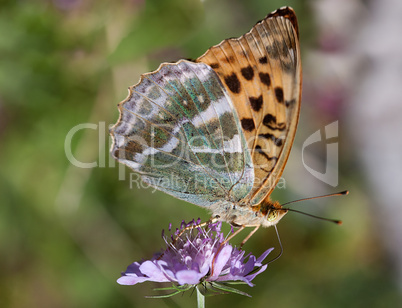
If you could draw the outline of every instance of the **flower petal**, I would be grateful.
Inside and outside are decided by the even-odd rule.
[[[134,274],[141,276],[143,276],[139,269],[139,268],[141,264],[139,262],[135,262],[129,265],[124,273],[125,274],[133,273]]]
[[[200,278],[204,277],[199,273],[193,270],[181,270],[176,273],[176,277],[179,284],[181,285],[188,284],[192,285],[197,284],[200,282]]]
[[[202,274],[202,276],[206,276],[208,273],[210,269],[209,265],[206,261],[205,263],[203,263],[201,267],[199,269],[200,274]]]
[[[257,259],[256,263],[256,266],[261,266],[263,261],[274,248],[271,248],[267,250]]]
[[[147,277],[140,277],[133,275],[125,275],[127,276],[123,276],[118,279],[117,278],[117,283],[119,283],[121,285],[134,285],[138,283],[141,283],[145,281],[147,281],[150,279]]]
[[[243,264],[242,271],[240,271],[244,274],[242,275],[246,275],[252,271],[256,265],[256,259],[254,255],[251,255],[246,263],[247,264]],[[238,273],[237,273],[236,274],[240,274]],[[234,274],[236,273],[232,273]]]
[[[231,245],[225,245],[227,246],[223,247],[217,256],[213,265],[213,272],[212,276],[209,277],[208,280],[211,281],[215,280],[221,273],[223,268],[227,263],[231,255],[233,249]]]
[[[250,275],[245,276],[246,279],[250,281],[252,280],[259,274],[266,270],[267,266],[267,264],[264,265],[256,272]]]
[[[141,273],[149,277],[148,281],[149,280],[157,282],[165,282],[169,281],[158,266],[151,261],[144,261],[146,262],[142,263],[139,269]]]

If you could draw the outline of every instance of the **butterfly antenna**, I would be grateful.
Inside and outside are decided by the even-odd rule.
[[[294,203],[304,201],[315,199],[323,198],[327,197],[338,196],[348,195],[349,193],[349,191],[348,190],[340,192],[324,195],[312,197],[295,200],[282,204],[282,206],[283,206]]]
[[[276,225],[274,225],[274,226],[278,240],[280,248],[280,252],[276,257],[271,260],[267,262],[267,265],[275,261],[281,257],[283,253],[283,248],[279,234],[278,230]]]
[[[298,213],[311,217],[326,221],[332,222],[336,224],[341,225],[342,223],[342,221],[340,220],[331,219],[318,216],[314,215],[304,212],[293,209],[286,208],[283,210],[285,210]]]
[[[348,195],[349,191],[346,190],[341,192],[335,193],[319,196],[301,199],[288,202],[283,204],[282,206],[289,205],[289,204],[303,201],[321,198],[327,197],[338,196]],[[290,208],[281,208],[284,210],[298,213],[311,217],[326,221],[332,222],[336,224],[341,225],[343,221],[332,219],[330,219],[314,215]]]

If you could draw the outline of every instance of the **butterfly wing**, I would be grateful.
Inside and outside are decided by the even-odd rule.
[[[215,72],[208,65],[181,60],[174,64],[162,64],[157,71],[142,75],[140,82],[129,89],[129,97],[119,104],[120,116],[118,123],[110,130],[113,140],[111,152],[114,157],[141,175],[142,180],[152,186],[176,197],[201,206],[208,206],[218,201],[243,199],[251,190],[254,180],[253,166],[236,112],[228,94]]]
[[[211,47],[205,54],[198,58],[197,62],[205,63],[212,67],[221,79],[237,110],[254,166],[254,182],[253,187],[249,194],[243,201],[251,205],[259,204],[264,198],[272,192],[280,178],[289,155],[294,138],[298,121],[300,107],[302,78],[301,73],[300,48],[298,38],[298,28],[295,13],[290,7],[284,7],[270,14],[263,20],[257,23],[252,30],[239,38],[223,40],[219,45]]]

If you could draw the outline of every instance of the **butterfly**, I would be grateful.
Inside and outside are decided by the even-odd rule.
[[[111,153],[113,157],[139,174],[144,182],[157,189],[180,199],[209,209],[216,220],[225,221],[236,227],[268,227],[276,224],[288,212],[277,202],[271,201],[270,195],[280,179],[291,149],[295,135],[300,111],[302,76],[297,18],[293,9],[289,7],[281,7],[259,22],[247,33],[238,38],[227,39],[209,49],[195,61],[181,60],[175,63],[164,63],[155,71],[143,74],[137,84],[129,88],[129,97],[118,105],[120,113],[119,121],[110,129],[113,142]]]

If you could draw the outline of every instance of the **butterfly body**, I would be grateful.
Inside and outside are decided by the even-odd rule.
[[[111,152],[116,159],[141,175],[142,180],[151,186],[186,201],[209,209],[214,216],[235,226],[270,226],[275,224],[287,213],[278,203],[270,201],[270,195],[280,178],[290,152],[297,126],[301,94],[301,69],[297,22],[293,10],[287,7],[273,12],[253,27],[251,31],[236,39],[228,39],[213,47],[195,61],[180,60],[176,63],[163,63],[156,71],[142,75],[139,83],[129,88],[129,97],[119,104],[120,119],[111,130],[113,141]]]
[[[267,227],[277,224],[282,217],[287,213],[287,209],[282,209],[282,206],[277,202],[272,202],[269,197],[256,206],[243,205],[225,201],[218,202],[211,206],[212,216],[214,217],[218,217],[217,220],[221,220],[229,223],[233,226],[237,227],[241,226],[250,227],[260,226]]]

